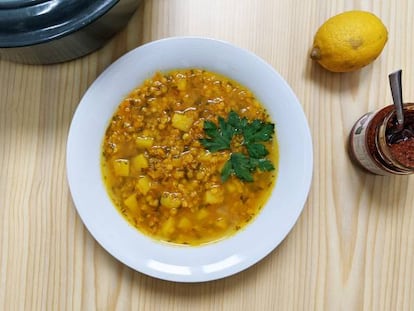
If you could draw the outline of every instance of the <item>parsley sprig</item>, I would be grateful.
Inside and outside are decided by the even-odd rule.
[[[208,138],[199,139],[202,145],[211,152],[215,152],[225,150],[231,150],[231,143],[234,135],[242,135],[242,144],[245,148],[247,152],[232,152],[230,158],[225,164],[221,172],[221,178],[224,183],[233,174],[243,181],[252,182],[254,171],[258,169],[262,171],[270,171],[275,169],[271,161],[265,158],[270,153],[262,143],[271,140],[274,133],[274,123],[266,122],[259,120],[254,120],[250,122],[246,117],[241,118],[236,112],[232,111],[228,114],[227,121],[222,117],[218,117],[218,124],[208,120],[204,122],[204,131]]]

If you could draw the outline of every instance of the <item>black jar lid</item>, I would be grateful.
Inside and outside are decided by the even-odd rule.
[[[0,0],[0,47],[19,47],[42,43],[59,38],[73,32],[86,26],[104,14],[116,4],[120,0]]]

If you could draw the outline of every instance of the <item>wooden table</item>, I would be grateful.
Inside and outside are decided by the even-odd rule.
[[[0,61],[0,310],[271,310],[414,310],[414,177],[384,177],[368,175],[352,165],[346,152],[347,135],[356,119],[366,112],[391,103],[387,74],[396,69],[403,68],[404,99],[414,101],[414,38],[414,6],[411,0],[322,1],[282,0],[275,1],[231,0],[149,0],[142,5],[126,28],[99,51],[75,61],[49,66],[32,66]],[[254,52],[275,67],[291,86],[299,98],[309,122],[314,143],[314,173],[311,191],[303,212],[292,232],[279,247],[263,260],[246,271],[222,280],[197,284],[172,283],[148,277],[121,264],[99,246],[83,226],[71,199],[66,178],[65,156],[67,135],[72,116],[83,94],[95,78],[112,62],[126,52],[145,42],[176,35],[198,35],[223,39]],[[381,56],[371,65],[355,73],[331,74],[311,62],[308,56],[314,33],[321,23],[334,14],[351,9],[369,10],[380,16],[389,30],[389,40]]]

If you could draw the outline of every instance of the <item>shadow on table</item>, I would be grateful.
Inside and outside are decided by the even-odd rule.
[[[361,69],[353,72],[341,73],[331,72],[325,69],[314,61],[309,61],[306,66],[304,70],[304,78],[311,81],[317,86],[330,93],[334,94],[349,93],[356,93],[360,87],[361,81],[365,80],[370,75],[372,71],[372,67],[368,66]]]

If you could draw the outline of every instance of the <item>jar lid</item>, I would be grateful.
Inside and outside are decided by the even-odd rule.
[[[0,47],[19,47],[42,43],[64,36],[86,26],[104,14],[120,0],[0,0]]]

